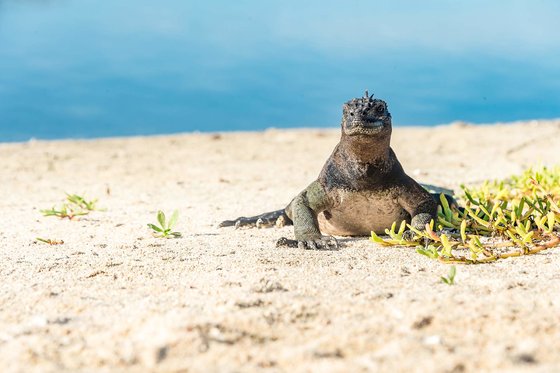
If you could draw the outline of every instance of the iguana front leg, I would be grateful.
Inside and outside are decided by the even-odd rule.
[[[283,238],[278,241],[278,245],[296,246],[302,249],[325,250],[337,249],[338,245],[336,241],[333,237],[323,237],[320,231],[317,218],[317,215],[328,208],[332,204],[322,185],[317,181],[315,181],[293,199],[286,209],[287,216],[293,221],[294,229],[295,241]]]
[[[414,228],[422,231],[425,230],[425,226],[432,220],[436,221],[437,217],[437,203],[430,193],[428,192],[412,179],[408,177],[408,178],[404,183],[398,199],[399,204],[408,212],[411,217],[410,225]],[[404,238],[410,238],[414,235],[409,230]]]

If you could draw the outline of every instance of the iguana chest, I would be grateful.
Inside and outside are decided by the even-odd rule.
[[[318,220],[320,229],[323,234],[354,236],[370,235],[371,230],[377,233],[383,233],[385,229],[390,227],[394,221],[410,220],[409,214],[399,205],[395,194],[389,190],[379,191],[356,191],[337,190],[332,197],[335,202],[331,207],[318,215]]]

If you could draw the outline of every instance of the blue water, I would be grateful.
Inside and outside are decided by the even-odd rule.
[[[136,0],[0,0],[0,141],[22,141],[32,138],[71,138],[204,131],[261,129],[269,127],[338,126],[342,103],[367,89],[388,102],[396,125],[434,125],[459,120],[481,123],[527,119],[560,117],[560,1],[498,1],[347,1],[170,0],[158,1]]]

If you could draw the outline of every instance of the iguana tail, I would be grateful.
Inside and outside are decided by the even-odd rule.
[[[277,226],[284,226],[293,224],[292,220],[288,217],[284,209],[274,211],[261,214],[256,216],[250,217],[240,217],[236,219],[232,220],[226,220],[220,223],[218,227],[224,227],[235,226],[236,228],[243,227],[251,227],[255,226],[258,228]]]

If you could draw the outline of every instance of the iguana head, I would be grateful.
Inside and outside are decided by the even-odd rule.
[[[390,136],[391,132],[391,116],[387,108],[387,104],[383,100],[377,99],[373,99],[373,95],[370,96],[366,90],[364,97],[352,99],[343,105],[342,127],[342,131],[344,135],[352,136],[369,137],[375,136],[376,138],[381,137]]]

